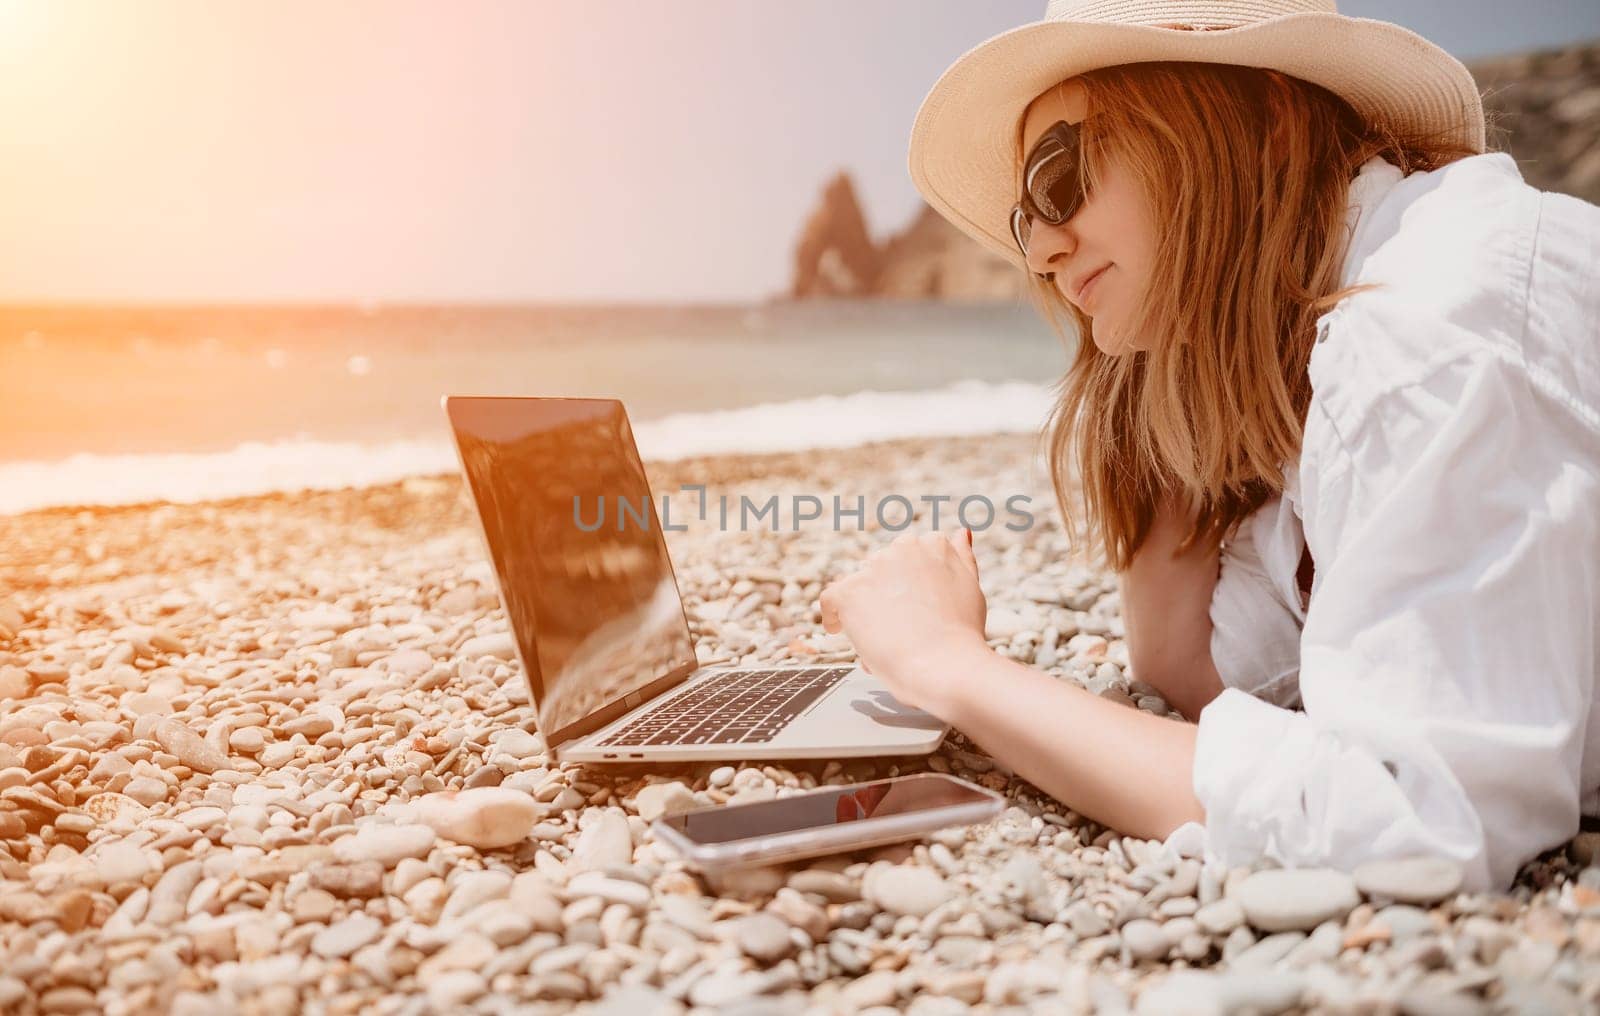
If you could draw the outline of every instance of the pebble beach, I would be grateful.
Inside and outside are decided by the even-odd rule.
[[[1600,1009],[1600,833],[1586,832],[1526,865],[1509,893],[1465,894],[1449,862],[1399,861],[1343,871],[1221,868],[1153,841],[1124,837],[1064,808],[954,731],[931,757],[776,763],[605,766],[555,763],[543,742],[463,485],[449,473],[359,489],[271,494],[219,502],[46,510],[0,518],[0,1013],[605,1013],[609,1014],[1078,1013],[1579,1013]],[[889,441],[849,449],[709,456],[647,465],[656,494],[700,483],[714,496],[937,494],[1030,497],[1031,527],[973,527],[994,648],[1129,707],[1169,716],[1167,704],[1130,671],[1114,573],[1068,548],[1036,436],[1004,435]],[[927,770],[952,773],[1004,794],[1008,806],[995,820],[884,848],[708,877],[686,867],[648,828],[661,813]],[[850,661],[848,641],[822,633],[816,595],[890,538],[869,510],[863,525],[733,530],[697,523],[666,535],[702,662]],[[1140,759],[1126,758],[1127,780],[1140,780]]]

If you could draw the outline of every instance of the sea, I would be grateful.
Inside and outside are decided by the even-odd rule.
[[[820,300],[716,305],[424,305],[104,307],[0,305],[0,514],[54,507],[199,501],[269,492],[361,486],[458,468],[439,400],[445,394],[614,397],[623,400],[644,459],[668,460],[695,455],[839,447],[899,437],[1039,431],[1073,350],[1025,302],[959,303],[928,301]]]

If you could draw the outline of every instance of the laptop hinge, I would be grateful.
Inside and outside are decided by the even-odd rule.
[[[581,737],[600,729],[618,718],[641,702],[658,696],[677,684],[681,683],[703,666],[697,661],[684,663],[639,689],[598,709],[592,713],[547,736],[547,742],[559,760],[561,745],[568,741]]]

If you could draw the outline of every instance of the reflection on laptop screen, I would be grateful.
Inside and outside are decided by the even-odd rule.
[[[542,731],[547,737],[676,668],[696,660],[680,596],[628,420],[620,402],[608,399],[449,398],[446,406],[528,676]]]

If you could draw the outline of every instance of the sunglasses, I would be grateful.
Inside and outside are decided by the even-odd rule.
[[[1022,195],[1010,214],[1010,229],[1018,247],[1025,256],[1033,219],[1039,219],[1057,226],[1072,216],[1085,199],[1079,181],[1079,149],[1078,126],[1059,120],[1036,141],[1025,162]]]

